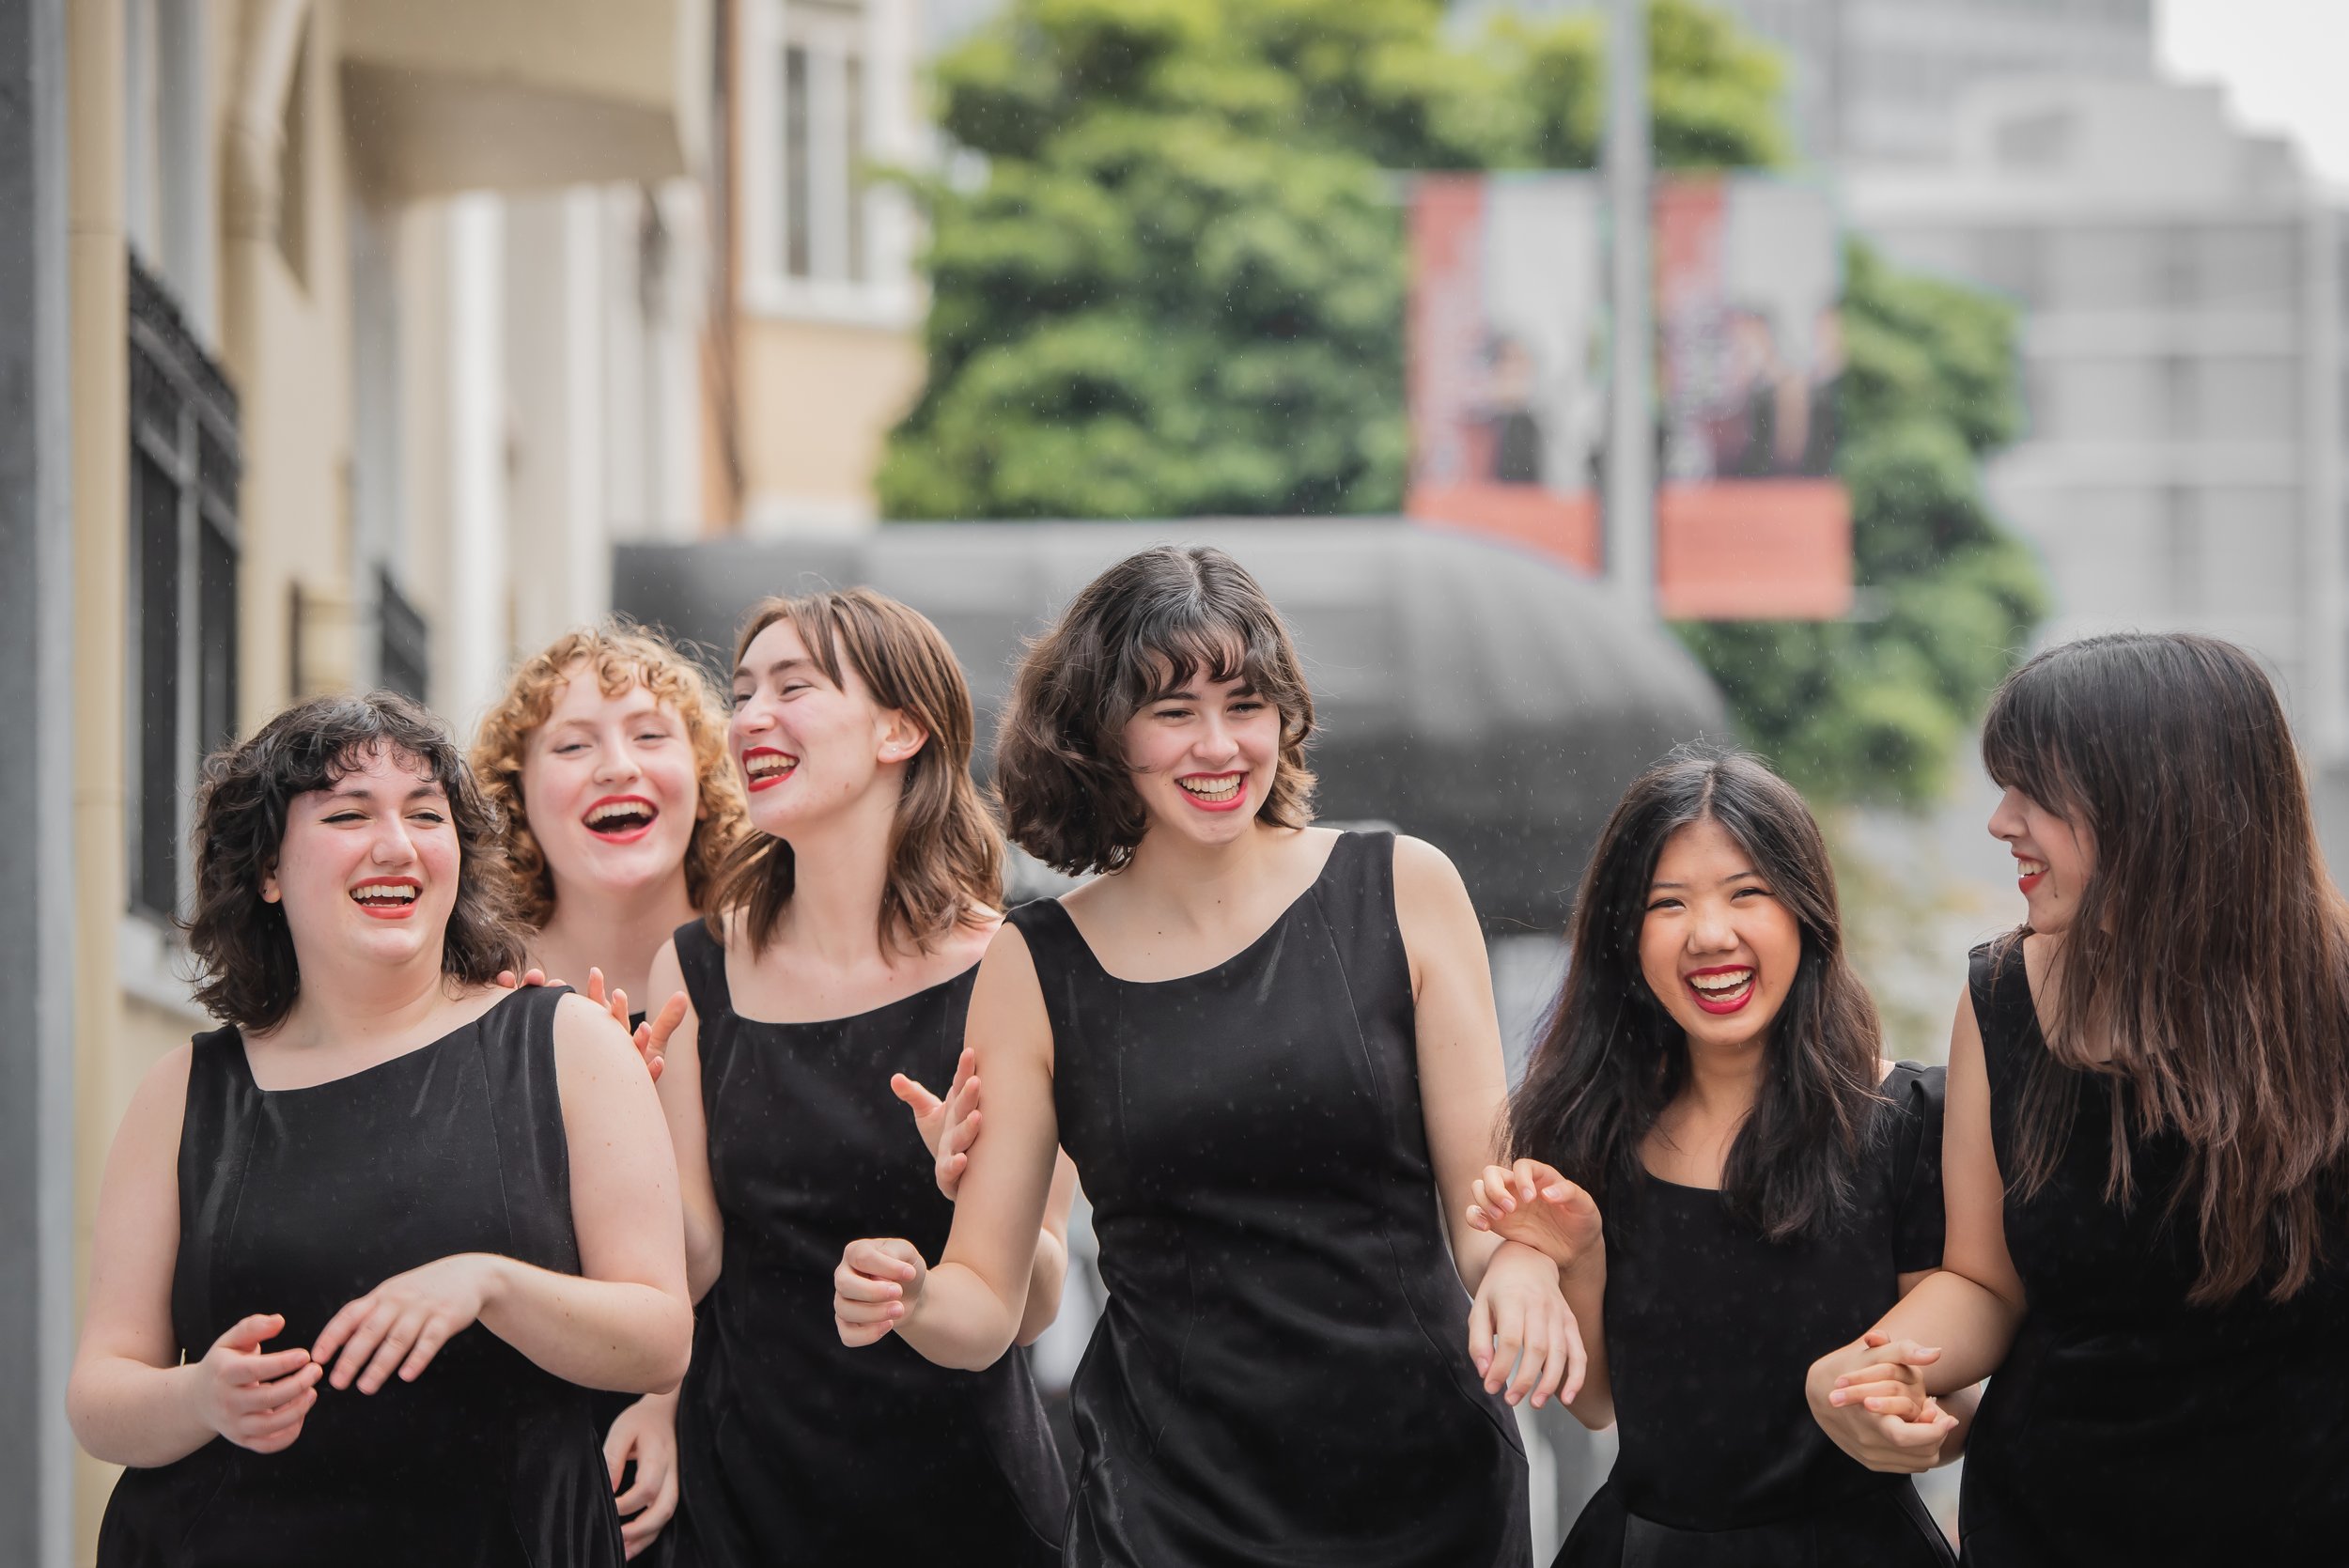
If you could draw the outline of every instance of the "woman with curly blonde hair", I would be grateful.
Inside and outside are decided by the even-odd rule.
[[[628,1015],[627,996],[646,997],[654,956],[677,927],[696,920],[746,824],[742,790],[726,753],[726,709],[699,665],[658,635],[616,621],[568,630],[517,667],[503,696],[482,719],[472,753],[472,769],[504,820],[511,899],[521,916],[531,968],[585,984],[590,1000],[603,1001],[608,982],[614,1015]],[[672,1511],[677,1483],[668,1423],[629,1415],[633,1396],[603,1396],[597,1406],[630,1556],[640,1560]],[[681,995],[666,1023],[683,1012]]]

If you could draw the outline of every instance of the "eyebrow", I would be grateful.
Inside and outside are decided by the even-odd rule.
[[[817,667],[811,658],[800,657],[777,661],[768,666],[764,673],[772,675],[796,668],[814,670]],[[733,673],[732,678],[739,681],[746,679],[756,680],[760,673],[745,665],[738,665]]]
[[[1724,885],[1745,879],[1764,879],[1758,871],[1748,869],[1720,877],[1716,885]],[[1662,889],[1684,890],[1689,885],[1682,882],[1658,879],[1651,882],[1651,891]]]
[[[374,792],[366,787],[346,784],[327,792],[326,799],[330,804],[336,801],[373,801]],[[422,798],[446,798],[446,791],[438,782],[428,780],[418,783],[404,799],[408,803]]]
[[[1201,698],[1188,680],[1181,688],[1154,694],[1148,701],[1152,703],[1179,700],[1196,702]],[[1252,682],[1242,680],[1226,694],[1232,697],[1252,697],[1260,695]]]

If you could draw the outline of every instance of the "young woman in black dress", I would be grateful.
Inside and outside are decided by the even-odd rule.
[[[679,992],[654,1020],[630,1011],[629,997],[646,997],[654,956],[678,925],[696,918],[744,822],[743,795],[726,749],[724,710],[701,668],[652,632],[607,623],[568,631],[521,663],[477,728],[471,758],[474,773],[505,824],[506,864],[535,977],[584,977],[588,1000],[608,1001],[654,1062],[687,1004]],[[667,1559],[662,1528],[674,1514],[677,1493],[672,1421],[630,1393],[597,1391],[594,1401],[630,1559],[646,1568],[662,1568]]]
[[[92,1455],[129,1467],[108,1504],[97,1553],[103,1568],[425,1562],[526,1568],[621,1562],[620,1532],[588,1408],[588,1388],[646,1391],[677,1384],[692,1337],[675,1170],[653,1089],[625,1033],[598,1006],[553,989],[503,990],[492,978],[521,956],[506,908],[495,819],[438,722],[403,697],[379,693],[303,703],[209,764],[196,828],[197,887],[188,942],[203,971],[198,999],[227,1025],[166,1056],[137,1089],[112,1150],[99,1202],[85,1327],[68,1398],[77,1434]]]
[[[982,963],[969,1017],[987,1107],[946,1246],[899,1231],[848,1246],[834,1275],[841,1338],[878,1355],[910,1345],[943,1366],[988,1367],[1005,1352],[1019,1326],[1031,1235],[1065,1143],[1091,1197],[1109,1302],[1071,1392],[1082,1451],[1066,1560],[1153,1568],[1269,1561],[1488,1567],[1529,1560],[1524,1460],[1508,1400],[1548,1395],[1570,1372],[1571,1328],[1551,1261],[1533,1250],[1445,1224],[1494,1153],[1506,1086],[1482,932],[1458,874],[1439,853],[1416,840],[1309,828],[1311,705],[1286,629],[1252,578],[1219,551],[1165,547],[1132,556],[1088,585],[1022,661],[996,749],[996,780],[1014,838],[1050,864],[1106,874],[1068,895],[1016,909]]]
[[[1818,828],[1797,792],[1754,756],[1687,747],[1634,781],[1600,835],[1578,898],[1564,990],[1511,1110],[1512,1167],[1482,1177],[1469,1222],[1541,1246],[1557,1260],[1591,1353],[1591,1374],[1570,1409],[1588,1427],[1618,1424],[1621,1454],[1556,1560],[1574,1568],[1630,1565],[1926,1568],[1952,1560],[1907,1478],[1874,1473],[1830,1446],[1809,1417],[1803,1379],[1812,1359],[1912,1286],[1939,1261],[1942,1218],[1937,1186],[1943,1070],[1879,1061],[1875,1008],[1845,961],[1833,873]]]
[[[691,1282],[702,1300],[702,1330],[683,1392],[644,1402],[677,1425],[682,1494],[674,1550],[691,1568],[822,1568],[880,1557],[1025,1565],[1058,1561],[1067,1484],[1023,1357],[980,1372],[945,1372],[896,1344],[878,1356],[848,1352],[830,1327],[830,1269],[849,1239],[910,1218],[932,1246],[944,1240],[974,1114],[943,1130],[971,1096],[968,1070],[957,1071],[975,967],[999,919],[1002,844],[971,782],[973,709],[953,652],[931,623],[894,600],[859,590],[766,601],[754,609],[738,642],[729,745],[747,783],[751,828],[711,893],[712,923],[682,925],[653,965],[652,995],[686,990],[692,1006],[669,1044],[660,1087],[682,1172]],[[1034,1339],[1058,1311],[1074,1174],[1066,1168],[1025,1237],[1021,1339]]]
[[[2325,870],[2290,727],[2266,674],[2243,649],[2205,636],[2101,636],[2048,649],[2009,677],[1986,716],[1983,760],[2005,793],[1988,827],[2013,852],[2028,920],[2016,932],[1976,950],[1952,1032],[1944,1181],[1950,1222],[1943,1266],[1859,1342],[1823,1359],[1812,1374],[1812,1405],[1829,1435],[1864,1462],[1898,1465],[1911,1450],[1907,1409],[1929,1394],[1994,1372],[1970,1439],[1959,1513],[1965,1560],[1992,1568],[2044,1564],[2334,1561],[2349,1547],[2349,913]]]

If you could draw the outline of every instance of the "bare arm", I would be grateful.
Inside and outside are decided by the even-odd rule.
[[[1065,1152],[1057,1156],[1031,1273],[1026,1302],[1017,1340],[1021,1346],[1033,1344],[1056,1319],[1062,1300],[1068,1260],[1066,1238],[1069,1216],[1078,1181],[1076,1169]]]
[[[692,1300],[699,1302],[712,1286],[723,1265],[723,1229],[708,1162],[698,1045],[698,1017],[689,999],[682,1019],[667,1039],[663,1070],[658,1080],[658,1097],[677,1163],[677,1189],[681,1202],[688,1285]],[[682,970],[673,940],[663,944],[654,960],[648,983],[652,995],[684,994]]]
[[[1398,920],[1411,970],[1415,1006],[1416,1062],[1424,1129],[1437,1187],[1435,1193],[1458,1273],[1474,1299],[1468,1323],[1470,1354],[1489,1392],[1501,1392],[1511,1405],[1530,1395],[1537,1407],[1562,1387],[1569,1403],[1579,1398],[1588,1367],[1585,1345],[1564,1296],[1558,1263],[1547,1253],[1467,1224],[1463,1219],[1480,1177],[1501,1156],[1507,1108],[1507,1084],[1487,955],[1478,919],[1458,871],[1441,852],[1419,840],[1398,836],[1394,847],[1394,883]]]
[[[1032,959],[1016,926],[1000,929],[980,967],[968,1014],[967,1033],[986,1082],[986,1130],[972,1149],[959,1187],[950,1238],[936,1268],[926,1268],[912,1247],[899,1239],[852,1241],[835,1276],[835,1314],[845,1343],[866,1344],[894,1329],[928,1360],[971,1371],[992,1365],[1013,1343],[1022,1327],[1056,1167],[1057,1126],[1051,1088],[1051,1031]]]
[[[258,1350],[284,1327],[262,1304],[199,1361],[182,1362],[170,1314],[179,1233],[177,1163],[193,1048],[182,1046],[163,1058],[137,1086],[109,1153],[97,1203],[85,1320],[67,1394],[69,1419],[85,1450],[101,1461],[141,1467],[156,1467],[185,1457],[227,1429],[245,1446],[271,1452],[295,1440],[318,1375],[304,1349]]]

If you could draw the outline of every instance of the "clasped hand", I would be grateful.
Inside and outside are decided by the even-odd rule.
[[[1830,1353],[1812,1365],[1805,1389],[1815,1421],[1836,1445],[1870,1470],[1919,1474],[1940,1464],[1943,1442],[1959,1424],[1925,1389],[1922,1370],[1939,1359],[1940,1349],[1920,1346],[1906,1340],[1895,1343],[1880,1329],[1871,1329],[1859,1340]]]

